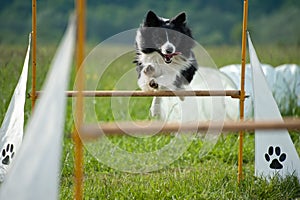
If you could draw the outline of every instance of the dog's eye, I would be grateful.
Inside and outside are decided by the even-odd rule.
[[[176,34],[172,36],[171,41],[175,42],[176,43],[180,42],[180,36]]]
[[[164,36],[162,32],[158,31],[154,32],[153,33],[153,38],[158,44],[162,44],[164,41],[165,36]]]
[[[160,37],[155,37],[155,39],[160,46],[163,42],[164,42],[162,38]]]
[[[180,37],[180,35],[176,32],[170,34],[170,39],[173,41],[175,41],[179,39]]]
[[[156,30],[152,33],[154,37],[161,38],[163,37],[163,32],[159,30]]]

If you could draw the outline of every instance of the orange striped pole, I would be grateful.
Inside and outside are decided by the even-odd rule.
[[[240,87],[241,85],[240,103],[239,101],[240,109],[240,121],[244,121],[244,111],[245,91],[245,74],[246,54],[246,35],[247,27],[248,7],[248,0],[244,0],[243,11],[243,17],[242,36],[242,43],[241,62],[241,80]],[[243,177],[243,167],[242,169],[243,161],[243,138],[244,132],[243,130],[239,132],[239,143],[238,162],[238,183],[239,181],[239,184]]]
[[[81,66],[83,62],[84,58],[85,34],[85,0],[76,0],[77,18],[77,32],[76,55],[76,73],[78,78],[76,81],[76,86],[78,91],[78,95],[76,100],[75,123],[75,128],[73,133],[73,137],[75,145],[75,189],[74,187],[75,193],[75,200],[79,200],[83,199],[83,145],[79,135],[80,128],[83,124],[83,92],[82,94],[83,88],[83,70]]]
[[[32,110],[34,109],[36,98],[36,0],[32,0],[32,37],[31,35],[32,41],[32,85],[31,98]]]

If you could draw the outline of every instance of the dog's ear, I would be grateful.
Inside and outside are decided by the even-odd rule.
[[[182,12],[180,13],[173,18],[171,19],[171,23],[176,24],[174,25],[179,25],[187,23],[186,22],[186,13],[184,12]]]
[[[160,26],[161,21],[157,15],[152,11],[150,9],[146,15],[145,21],[144,22],[144,26],[149,27],[156,27]]]

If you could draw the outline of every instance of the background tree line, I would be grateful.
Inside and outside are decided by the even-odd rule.
[[[91,42],[99,42],[119,32],[138,27],[142,21],[146,12],[151,9],[161,16],[169,18],[174,16],[181,11],[186,11],[188,15],[188,23],[192,28],[194,37],[200,44],[211,45],[240,44],[243,3],[243,0],[177,0],[161,1],[145,0],[141,1],[133,0],[87,0],[87,39]],[[249,0],[249,22],[248,27],[256,41],[262,44],[280,44],[289,45],[293,44],[300,45],[300,25],[299,21],[300,13],[300,0]],[[27,35],[31,30],[31,1],[15,0],[0,0],[0,44],[22,44],[27,42]],[[58,42],[67,24],[68,18],[74,7],[74,0],[37,0],[37,12],[38,42],[43,43],[49,43]]]

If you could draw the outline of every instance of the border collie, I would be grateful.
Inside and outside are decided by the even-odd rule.
[[[136,38],[136,57],[134,63],[136,63],[136,68],[138,75],[138,85],[143,91],[164,90],[182,90],[192,81],[193,77],[197,70],[197,63],[194,55],[192,49],[195,45],[190,28],[186,24],[186,14],[182,12],[170,19],[166,19],[158,16],[152,11],[148,11],[144,20],[137,31]],[[151,109],[152,116],[159,114],[159,111],[155,111],[155,105],[159,107],[159,98],[154,97]],[[180,99],[183,100],[182,96]]]
[[[194,75],[197,70],[197,64],[192,49],[195,45],[190,28],[186,24],[186,14],[183,12],[171,19],[167,19],[157,16],[154,12],[150,11],[146,14],[145,20],[137,31],[136,38],[136,58],[134,62],[137,64],[136,68],[138,75],[138,84],[141,89],[145,91],[161,89],[166,89],[173,90],[184,89],[184,85],[188,85],[192,80]]]

